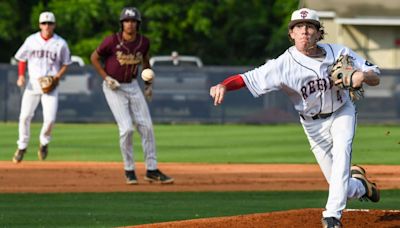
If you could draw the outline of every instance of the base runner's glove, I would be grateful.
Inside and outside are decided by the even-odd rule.
[[[335,85],[339,87],[339,88],[344,89],[348,89],[352,100],[357,100],[362,99],[364,95],[363,96],[364,91],[362,87],[354,88],[352,78],[354,74],[354,73],[358,70],[354,69],[354,65],[352,60],[350,56],[346,55],[341,55],[337,60],[333,66],[331,72],[331,77],[333,81],[334,82],[335,82],[340,79],[343,81]]]
[[[105,81],[106,82],[106,86],[112,90],[115,90],[119,88],[120,87],[120,83],[116,80],[110,76],[106,76]]]
[[[153,85],[152,81],[146,81],[144,82],[145,86],[144,89],[144,93],[145,97],[148,102],[151,102],[152,98],[152,83]]]
[[[51,76],[43,76],[38,79],[39,81],[40,86],[43,92],[44,93],[46,94],[52,92],[58,85],[59,79],[55,77]]]

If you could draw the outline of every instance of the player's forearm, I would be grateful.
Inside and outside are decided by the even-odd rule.
[[[59,79],[64,75],[67,70],[68,66],[67,65],[63,65],[60,69],[58,73],[53,77],[55,77]]]
[[[379,76],[373,71],[364,72],[360,71],[356,71],[353,75],[352,77],[353,83],[353,87],[356,88],[361,87],[363,83],[364,83],[370,86],[375,86],[379,84],[380,80]]]
[[[380,79],[378,75],[373,71],[369,71],[367,72],[363,72],[363,82],[369,85],[370,86],[374,86],[379,85],[380,81]]]
[[[18,64],[18,76],[21,77],[25,77],[26,67],[26,62],[22,61],[19,61]]]
[[[216,85],[210,88],[210,95],[214,100],[214,105],[216,106],[222,103],[224,99],[225,94],[227,91],[236,90],[245,87],[245,85],[244,81],[240,75],[233,75],[224,80],[223,82]]]
[[[142,65],[143,70],[144,69],[148,68],[151,69],[151,66],[149,61],[150,57],[148,54],[144,57]]]
[[[240,75],[234,75],[225,79],[221,84],[225,87],[227,91],[237,90],[246,86],[243,79]]]

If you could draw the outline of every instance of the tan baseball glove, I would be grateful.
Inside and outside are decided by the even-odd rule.
[[[352,100],[358,100],[362,99],[364,95],[364,91],[362,87],[354,88],[353,86],[353,82],[352,78],[354,74],[354,73],[358,70],[354,69],[354,65],[352,60],[350,56],[346,55],[341,55],[337,60],[333,66],[331,72],[331,77],[334,83],[338,80],[342,79],[341,80],[341,82],[336,84],[339,88],[344,89],[348,89]]]
[[[46,75],[48,76],[43,76],[38,79],[39,81],[40,86],[44,94],[45,92],[46,94],[51,92],[58,86],[58,82],[59,82],[58,78],[51,76],[50,76]]]

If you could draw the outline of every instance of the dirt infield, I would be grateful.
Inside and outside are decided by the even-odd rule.
[[[163,163],[159,164],[160,169],[175,178],[175,183],[171,185],[150,184],[143,180],[145,170],[143,163],[137,163],[137,175],[139,179],[139,186],[130,186],[125,184],[123,167],[122,163],[90,162],[23,162],[19,164],[13,164],[12,162],[0,161],[0,193],[30,192],[34,193],[55,192],[132,192],[189,191],[262,191],[285,190],[327,190],[327,185],[317,165],[275,164],[213,164]],[[320,227],[320,218],[322,209],[306,209],[301,210],[218,218],[192,220],[179,222],[155,224],[149,227],[265,227],[265,223],[270,227],[296,227],[300,224],[304,224],[308,227]],[[375,211],[345,211],[344,216],[344,227],[400,227],[400,211]],[[382,189],[400,189],[400,166],[374,166],[366,165],[367,174]]]
[[[145,172],[143,163],[137,163],[137,175],[139,179],[139,186],[130,186],[125,184],[123,167],[122,163],[78,162],[23,162],[19,164],[13,164],[12,162],[0,161],[0,193],[31,192],[125,192],[129,191],[142,192],[177,191],[259,191],[282,190],[327,190],[327,184],[317,165],[251,164],[213,164],[163,163],[159,165],[160,169],[175,178],[175,184],[169,185],[151,184],[144,181],[143,177]],[[381,189],[400,189],[400,166],[367,166],[367,174],[378,184]]]

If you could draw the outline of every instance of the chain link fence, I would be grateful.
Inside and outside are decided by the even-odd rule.
[[[287,96],[281,92],[273,92],[256,99],[246,89],[230,92],[226,97],[222,106],[214,107],[211,99],[208,94],[210,86],[220,82],[228,76],[252,69],[252,67],[236,67],[212,66],[193,69],[189,68],[177,69],[171,66],[155,69],[156,77],[154,85],[153,98],[149,105],[154,123],[252,123],[256,124],[273,123],[283,123],[298,122],[299,118]],[[115,122],[104,97],[101,86],[102,80],[91,66],[77,67],[72,65],[60,82],[59,107],[57,117],[57,122]],[[378,87],[365,87],[365,99],[357,102],[359,122],[378,123],[400,122],[400,70],[382,70],[381,83]],[[17,72],[17,65],[0,64],[0,120],[4,122],[18,122],[21,100],[23,91],[16,86]],[[42,121],[42,110],[39,105],[33,121]]]

